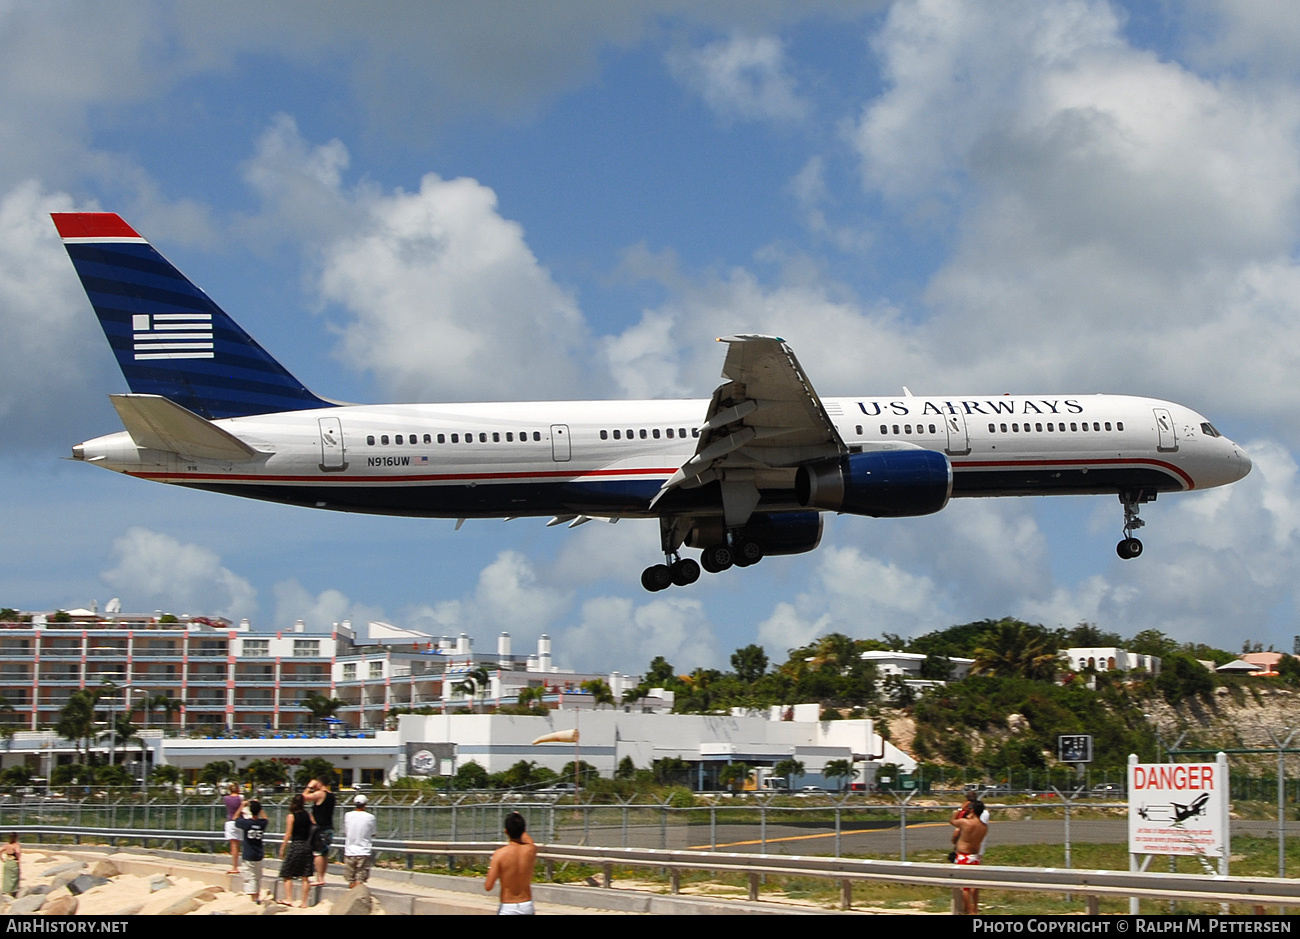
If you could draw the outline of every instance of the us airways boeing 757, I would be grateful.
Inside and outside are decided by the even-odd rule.
[[[645,568],[641,582],[650,591],[692,584],[701,574],[754,564],[765,556],[811,552],[821,540],[823,511],[875,517],[920,516],[939,512],[951,498],[1075,494],[1117,494],[1123,510],[1122,559],[1141,554],[1139,507],[1164,493],[1222,486],[1246,476],[1252,465],[1247,455],[1200,414],[1167,400],[1111,395],[895,396],[819,397],[787,342],[772,336],[740,335],[724,338],[723,381],[708,400],[633,400],[454,404],[345,405],[314,395],[124,221],[112,213],[62,213],[52,217],[131,391],[110,396],[126,430],[73,446],[73,458],[142,479],[289,504],[350,512],[459,519],[534,516],[573,527],[593,519],[656,518],[664,561]],[[684,548],[701,548],[700,562],[681,554]]]

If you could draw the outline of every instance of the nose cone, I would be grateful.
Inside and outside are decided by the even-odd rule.
[[[1234,444],[1233,447],[1237,462],[1237,474],[1236,479],[1240,479],[1249,474],[1253,466],[1251,459],[1242,448]]]

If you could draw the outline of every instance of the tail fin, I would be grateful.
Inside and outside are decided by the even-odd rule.
[[[161,396],[209,420],[284,411],[330,407],[334,405],[314,395],[250,337],[226,313],[114,213],[59,213],[51,215],[132,393]]]

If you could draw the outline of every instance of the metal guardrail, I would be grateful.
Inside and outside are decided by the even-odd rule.
[[[1094,870],[1073,870],[960,865],[801,856],[761,855],[706,851],[635,848],[608,848],[539,844],[539,857],[551,872],[556,862],[574,862],[601,868],[605,887],[611,887],[614,867],[669,869],[673,894],[678,892],[680,871],[691,870],[743,874],[749,879],[749,900],[758,900],[760,880],[767,876],[818,878],[840,883],[842,908],[852,906],[852,886],[856,883],[904,884],[952,891],[954,912],[960,911],[960,891],[965,888],[1005,891],[1078,894],[1086,898],[1089,913],[1096,914],[1100,897],[1300,907],[1300,881],[1269,878]],[[79,845],[83,839],[105,841],[114,846],[120,841],[175,842],[178,849],[185,842],[211,843],[218,853],[227,840],[221,832],[199,831],[87,828],[65,826],[15,826],[9,829],[26,835],[70,837]],[[376,839],[372,844],[376,854],[406,855],[408,868],[416,856],[447,859],[450,867],[456,857],[488,857],[500,846],[500,842],[447,842]]]

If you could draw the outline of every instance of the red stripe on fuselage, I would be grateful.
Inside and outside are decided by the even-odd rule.
[[[1167,471],[1181,479],[1189,491],[1196,488],[1193,478],[1178,466],[1164,461],[1149,459],[1103,459],[1079,461],[1075,460],[1017,460],[995,461],[952,461],[954,470],[963,469],[1045,467],[1089,468],[1099,466],[1108,466],[1121,465],[1126,466],[1139,465],[1157,467]]]

